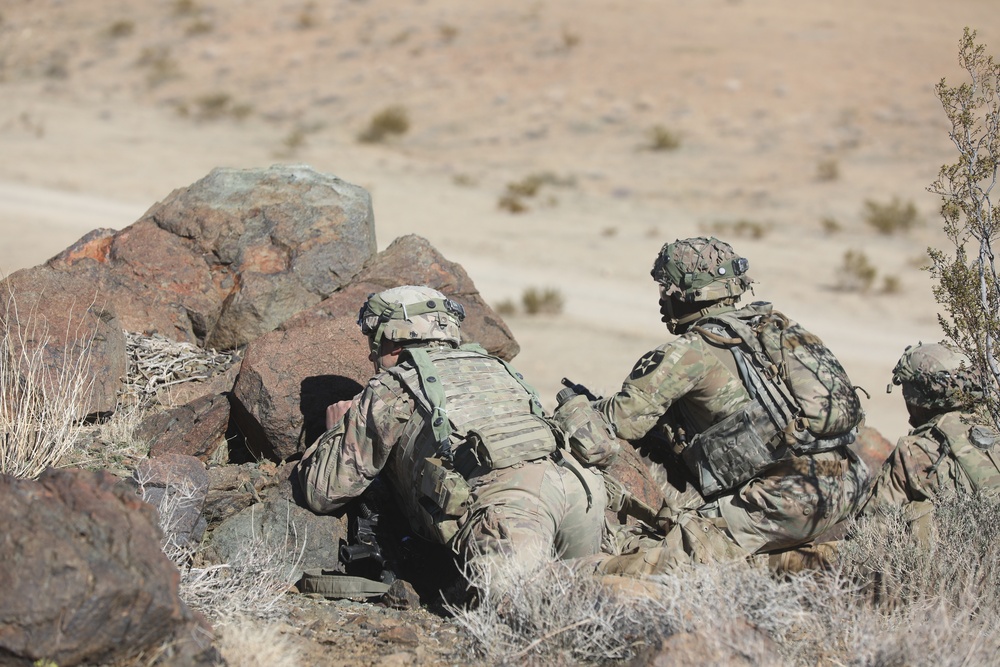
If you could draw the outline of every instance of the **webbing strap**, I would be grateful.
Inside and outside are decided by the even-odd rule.
[[[406,348],[417,371],[419,381],[430,408],[430,424],[435,440],[438,444],[441,457],[449,461],[453,459],[450,441],[451,426],[445,409],[446,401],[444,390],[438,377],[436,367],[423,347]]]
[[[314,569],[304,571],[298,587],[301,593],[319,594],[328,599],[365,599],[382,596],[389,590],[390,585],[383,582],[356,576],[348,575],[331,570]]]

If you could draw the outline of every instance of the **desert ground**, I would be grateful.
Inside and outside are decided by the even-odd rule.
[[[841,0],[835,3],[792,0],[563,0],[499,3],[452,0],[331,0],[327,2],[239,0],[0,0],[0,270],[6,273],[43,262],[95,227],[123,228],[176,188],[185,187],[219,166],[246,168],[299,162],[366,187],[372,194],[380,249],[402,234],[418,233],[465,268],[489,303],[519,302],[527,289],[556,290],[563,299],[562,313],[505,317],[523,349],[515,361],[551,405],[563,375],[603,393],[614,391],[643,352],[670,339],[660,320],[649,268],[662,243],[707,232],[729,241],[750,260],[756,298],[768,300],[826,340],[857,383],[868,391],[868,422],[893,440],[907,428],[900,393],[885,394],[892,367],[907,344],[941,339],[926,261],[927,246],[945,247],[936,196],[926,191],[942,164],[956,159],[933,85],[963,81],[956,54],[963,27],[974,28],[992,53],[1000,53],[1000,15],[990,0]],[[890,203],[914,204],[921,224],[908,231],[882,235],[865,222],[865,202]],[[358,141],[374,115],[389,107],[402,107],[410,123],[406,132],[373,142]],[[863,254],[877,272],[870,289],[849,289],[843,264],[848,251]],[[507,185],[533,178],[543,184],[519,214],[500,207]]]

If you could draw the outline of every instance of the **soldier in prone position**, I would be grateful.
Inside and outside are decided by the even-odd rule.
[[[871,475],[865,463],[848,450],[864,417],[859,400],[842,367],[822,341],[761,301],[739,308],[737,302],[750,285],[747,261],[721,240],[698,237],[665,244],[650,273],[660,286],[660,305],[664,323],[678,338],[649,352],[637,362],[618,393],[594,403],[620,438],[633,442],[655,433],[655,447],[671,448],[702,493],[692,506],[664,508],[660,521],[667,534],[659,545],[632,554],[633,545],[627,535],[618,543],[623,554],[603,564],[604,572],[627,574],[654,573],[691,563],[742,557],[794,547],[807,542],[859,509],[870,487]]]
[[[975,410],[983,398],[983,391],[967,356],[946,343],[918,344],[906,349],[893,370],[892,385],[900,385],[912,428],[909,434],[900,438],[895,450],[883,467],[872,494],[864,509],[864,514],[872,514],[887,506],[903,506],[918,535],[927,527],[934,501],[946,493],[1000,492],[1000,433]]]
[[[475,345],[460,345],[460,323],[464,317],[463,306],[424,286],[402,286],[371,295],[360,310],[358,324],[368,338],[376,373],[360,395],[328,408],[328,430],[306,451],[298,469],[308,506],[318,513],[331,513],[364,491],[379,474],[388,481],[415,534],[450,547],[462,563],[487,568],[499,557],[536,561],[555,555],[566,559],[597,555],[601,550],[607,499],[603,476],[594,466],[581,464],[570,452],[565,435],[544,414],[535,392],[511,366]]]

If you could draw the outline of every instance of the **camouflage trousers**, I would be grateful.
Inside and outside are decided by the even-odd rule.
[[[843,519],[856,513],[866,497],[870,484],[870,474],[865,463],[836,452],[827,452],[780,463],[736,490],[699,507],[676,511],[664,536],[642,535],[628,529],[620,529],[617,539],[619,555],[599,559],[596,570],[610,574],[642,575],[667,572],[685,565],[740,558],[776,551],[803,544],[822,534]]]
[[[451,546],[462,562],[477,567],[489,567],[498,559],[508,560],[513,557],[518,568],[530,568],[552,558],[571,559],[592,556],[600,552],[605,533],[604,512],[608,497],[600,471],[585,467],[568,455],[556,459],[549,457],[490,472],[473,480],[471,509],[465,516]]]

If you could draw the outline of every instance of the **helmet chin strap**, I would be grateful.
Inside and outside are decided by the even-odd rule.
[[[685,333],[689,325],[702,318],[716,311],[721,307],[729,307],[734,305],[739,297],[724,299],[707,304],[704,308],[679,316],[674,312],[674,301],[669,298],[660,298],[660,311],[662,315],[661,319],[666,325],[669,332],[676,335]]]

